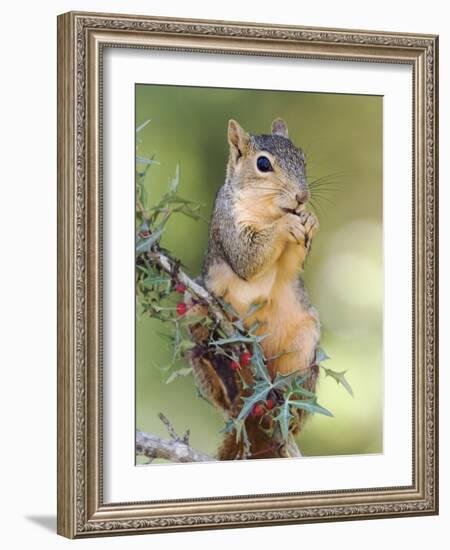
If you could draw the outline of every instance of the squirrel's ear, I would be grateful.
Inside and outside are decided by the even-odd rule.
[[[274,135],[279,135],[283,137],[288,138],[288,130],[286,122],[282,119],[280,118],[276,118],[272,123],[272,127],[271,127],[273,136]]]
[[[228,139],[230,146],[230,151],[235,154],[233,155],[236,161],[243,153],[248,142],[248,135],[242,127],[236,121],[231,119],[228,123]]]

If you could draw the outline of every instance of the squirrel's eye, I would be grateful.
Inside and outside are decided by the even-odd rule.
[[[269,159],[265,156],[259,156],[257,160],[257,167],[259,171],[264,172],[268,172],[273,170],[272,164],[271,163]]]

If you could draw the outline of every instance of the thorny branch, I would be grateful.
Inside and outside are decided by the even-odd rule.
[[[235,334],[236,330],[228,320],[225,315],[222,309],[213,296],[202,286],[189,277],[179,266],[179,264],[159,250],[146,253],[151,262],[156,264],[175,280],[185,286],[193,296],[208,306],[210,314],[223,331],[225,335],[229,337]]]

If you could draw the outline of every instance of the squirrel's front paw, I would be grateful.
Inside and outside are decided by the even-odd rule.
[[[312,212],[304,210],[306,211],[301,212],[299,216],[301,220],[304,227],[305,235],[305,244],[308,246],[319,228],[319,223],[317,218]]]
[[[283,217],[284,227],[286,234],[287,240],[291,242],[295,242],[297,244],[305,244],[306,233],[306,229],[302,219],[299,215],[288,213]]]

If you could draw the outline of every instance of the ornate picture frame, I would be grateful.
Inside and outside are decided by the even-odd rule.
[[[438,514],[438,509],[438,209],[438,37],[432,35],[312,28],[246,23],[71,12],[58,16],[58,533],[70,538],[213,528],[223,528]],[[274,493],[252,495],[166,500],[153,500],[150,493],[146,502],[105,502],[103,467],[103,248],[104,240],[102,219],[103,197],[102,112],[103,54],[106,48],[127,48],[153,51],[196,52],[206,56],[212,53],[370,63],[404,64],[412,67],[412,186],[412,301],[412,469],[410,485],[368,488]]]

